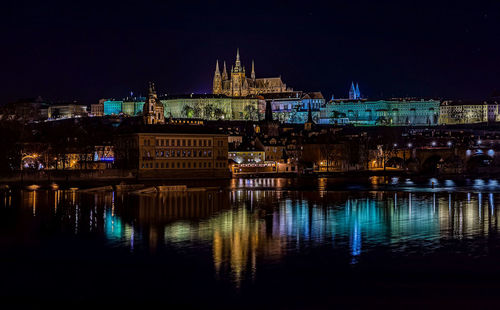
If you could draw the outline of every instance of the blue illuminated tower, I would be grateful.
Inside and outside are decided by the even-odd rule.
[[[352,81],[351,86],[349,92],[349,99],[354,100],[352,99],[356,99],[356,95],[357,95],[355,87],[353,82]]]

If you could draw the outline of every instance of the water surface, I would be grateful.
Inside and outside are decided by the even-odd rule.
[[[82,193],[77,190],[11,190],[0,193],[0,249],[4,277],[0,296],[13,303],[79,305],[101,303],[124,306],[157,304],[217,308],[245,307],[276,308],[354,308],[377,305],[391,307],[396,302],[411,308],[425,305],[433,307],[479,305],[490,306],[497,302],[500,251],[498,235],[500,189],[497,180],[414,180],[391,178],[373,178],[362,184],[323,179],[248,179],[232,180],[220,189],[165,193],[154,195],[133,195],[116,192]]]

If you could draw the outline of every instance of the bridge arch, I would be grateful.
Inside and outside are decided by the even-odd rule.
[[[437,173],[444,162],[444,160],[441,155],[437,154],[433,154],[425,159],[421,165],[421,169],[423,173]]]
[[[404,167],[405,163],[404,159],[400,157],[395,156],[390,158],[386,161],[385,166],[388,167],[393,168],[400,169]]]

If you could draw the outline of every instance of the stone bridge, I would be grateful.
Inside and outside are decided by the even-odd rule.
[[[471,167],[484,167],[492,165],[500,167],[500,150],[496,150],[486,147],[463,148],[461,147],[418,147],[411,150],[410,154],[405,152],[400,160],[404,161],[409,170],[426,172],[441,171],[447,173],[460,173]]]

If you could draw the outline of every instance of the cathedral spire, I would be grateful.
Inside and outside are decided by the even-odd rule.
[[[220,73],[218,59],[216,62],[216,67],[214,76],[213,81],[213,94],[220,94],[222,91],[222,82],[221,75]]]
[[[252,60],[252,66],[251,77],[254,81],[255,79],[255,75],[254,64],[254,60]]]
[[[241,64],[239,52],[239,48],[237,48],[236,62],[235,65],[234,69],[236,72],[240,72],[241,70]]]
[[[356,84],[356,90],[355,88],[356,95],[356,99],[361,99],[361,96],[359,88],[359,84],[357,82]]]
[[[354,82],[352,82],[351,85],[349,92],[349,99],[356,99],[356,92],[354,84]]]
[[[228,78],[228,76],[226,67],[226,63],[224,60],[223,65],[222,80],[227,80]]]
[[[218,60],[217,59],[216,64],[215,75],[218,76],[220,75],[219,66]]]

